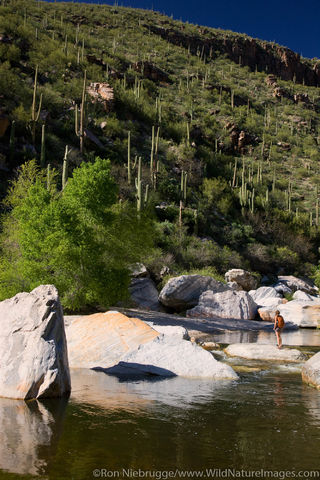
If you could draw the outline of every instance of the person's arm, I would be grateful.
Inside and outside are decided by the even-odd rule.
[[[275,330],[277,326],[277,316],[276,314],[274,321],[274,325],[273,329]]]

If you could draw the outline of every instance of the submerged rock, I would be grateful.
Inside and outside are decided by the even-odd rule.
[[[106,368],[118,363],[121,357],[127,352],[137,349],[140,345],[151,341],[160,334],[154,330],[148,325],[139,319],[135,318],[130,318],[116,311],[103,312],[87,316],[80,317],[72,322],[66,329],[70,367],[77,368],[90,368],[99,367]]]
[[[171,336],[163,335],[158,338],[146,344],[140,346],[138,349],[123,356],[119,364],[114,367],[107,370],[108,373],[117,374],[140,373],[164,376],[169,376],[198,377],[216,379],[238,379],[237,375],[231,367],[215,359],[212,354],[194,343],[184,340],[176,339]]]
[[[67,350],[62,308],[60,303],[57,289],[52,285],[41,285],[29,293],[20,293],[10,299],[0,302],[0,317],[1,321],[0,338],[0,396],[10,398],[23,399],[61,397],[68,394],[71,389]]]
[[[231,269],[225,273],[225,278],[227,282],[236,282],[243,290],[248,291],[257,288],[258,282],[256,278],[249,272],[242,269]]]
[[[239,357],[248,359],[253,360],[264,360],[281,361],[297,363],[304,361],[308,358],[297,349],[282,348],[280,349],[275,345],[252,343],[239,343],[230,345],[224,350],[228,355],[234,357]]]
[[[250,295],[244,291],[237,291],[231,290],[219,293],[214,293],[209,290],[202,294],[199,300],[199,304],[194,308],[187,311],[187,317],[197,317],[214,318],[214,317],[235,319],[240,320],[247,320],[254,319],[257,312],[257,306]]]
[[[160,292],[159,299],[160,302],[167,307],[170,307],[177,311],[181,311],[197,305],[200,295],[204,292],[208,290],[215,292],[220,292],[230,290],[228,286],[220,282],[209,276],[195,275],[182,275],[182,276],[171,278]]]
[[[320,391],[320,352],[318,352],[318,353],[314,355],[306,362],[302,368],[302,380],[306,383],[319,389]]]

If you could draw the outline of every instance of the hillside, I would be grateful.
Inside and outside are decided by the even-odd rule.
[[[204,271],[220,276],[231,267],[243,267],[261,274],[285,273],[313,276],[319,257],[319,163],[320,61],[302,58],[287,48],[238,34],[179,22],[155,12],[127,8],[69,3],[51,3],[21,0],[5,0],[0,7],[0,143],[1,198],[5,197],[9,180],[15,178],[17,166],[34,158],[44,169],[49,164],[61,174],[66,145],[71,149],[68,159],[69,177],[73,168],[98,156],[111,159],[112,173],[119,187],[118,200],[132,203],[143,209],[154,219],[155,249],[145,260],[157,281],[162,267],[167,264],[171,272]],[[135,179],[139,174],[139,157],[141,157],[141,182],[136,190]],[[130,162],[128,179],[128,154]]]

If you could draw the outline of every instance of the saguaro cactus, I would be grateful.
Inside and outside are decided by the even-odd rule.
[[[70,151],[68,145],[66,145],[65,149],[65,153],[63,162],[62,181],[62,189],[63,191],[67,183],[68,177],[68,156]]]
[[[84,133],[85,111],[85,104],[86,82],[86,71],[85,69],[84,76],[82,95],[82,99],[80,107],[80,120],[78,123],[78,105],[75,106],[75,131],[76,135],[80,138],[80,153],[83,154],[84,148]]]
[[[32,135],[33,146],[35,143],[36,129],[36,125],[39,119],[41,110],[42,102],[42,93],[40,96],[39,105],[37,110],[36,107],[36,98],[37,94],[38,78],[38,66],[36,66],[34,82],[33,96],[33,100],[31,110]]]
[[[41,145],[40,163],[41,167],[44,167],[45,165],[45,159],[46,155],[45,148],[45,124],[43,124],[42,127]]]

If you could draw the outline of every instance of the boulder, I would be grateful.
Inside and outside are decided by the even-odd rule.
[[[148,325],[142,321],[136,318],[130,318],[116,311],[108,311],[110,312],[100,313],[80,317],[72,322],[66,329],[70,367],[77,368],[90,368],[99,367],[106,368],[118,363],[121,357],[126,353],[139,347],[139,345],[151,341],[160,334],[154,330]]]
[[[52,285],[41,285],[29,293],[20,293],[10,299],[0,302],[0,317],[1,321],[0,340],[0,396],[10,398],[23,399],[61,397],[69,394],[71,389],[67,350],[62,308],[60,303],[57,289]]]
[[[292,297],[293,300],[303,301],[306,302],[315,301],[319,300],[319,298],[311,295],[301,290],[296,290],[298,291],[295,291]]]
[[[276,304],[277,305],[266,306],[258,308],[258,313],[262,321],[274,322],[275,314],[276,310],[278,310],[278,305]]]
[[[316,301],[303,302],[297,300],[293,300],[282,305],[279,305],[278,308],[285,321],[292,323],[300,327],[311,327],[316,328],[320,323],[320,302]]]
[[[158,292],[153,281],[149,278],[133,278],[130,283],[129,290],[131,296],[131,300],[134,302],[137,307],[154,311],[162,311],[164,310],[163,306],[159,303],[158,298]]]
[[[243,289],[241,285],[236,282],[232,281],[233,282],[227,282],[227,285],[232,289],[238,291],[242,291]]]
[[[248,291],[257,288],[258,282],[256,278],[249,272],[242,269],[232,269],[225,273],[225,278],[226,282],[235,282],[241,286],[243,290]]]
[[[252,343],[239,343],[230,345],[224,350],[230,357],[239,357],[248,359],[252,360],[283,361],[288,362],[299,363],[306,360],[308,358],[302,353],[296,349],[283,348],[279,349],[276,345]]]
[[[138,349],[123,356],[119,364],[114,367],[107,370],[107,373],[118,374],[138,373],[149,374],[164,376],[170,376],[197,377],[215,379],[238,379],[237,375],[231,367],[215,359],[212,354],[194,343],[184,340],[176,339],[171,336],[164,335],[148,343],[140,346]]]
[[[193,275],[181,275],[183,276],[174,277],[170,279],[161,291],[159,297],[160,302],[167,307],[173,308],[174,310],[179,311],[185,310],[198,304],[199,298],[202,293],[208,290],[215,292],[220,292],[229,290],[228,286],[220,282],[209,276]]]
[[[318,352],[318,353],[314,355],[303,365],[302,370],[302,380],[306,383],[319,389],[320,391],[320,352]]]
[[[242,320],[249,320],[255,318],[257,311],[257,305],[249,294],[244,291],[237,291],[231,290],[219,293],[213,293],[212,291],[208,290],[201,295],[198,305],[192,309],[187,311],[187,317],[203,317],[208,318],[215,317]]]
[[[273,285],[273,287],[277,292],[278,293],[282,295],[289,294],[290,296],[293,292],[286,284],[279,282],[277,282],[277,283]]]
[[[279,303],[282,303],[277,300],[281,297],[281,294],[276,291],[273,287],[263,286],[255,290],[250,290],[249,293],[257,305],[262,306],[266,306]],[[270,301],[271,298],[271,303]]]
[[[149,275],[147,270],[144,264],[140,263],[136,263],[130,266],[130,276],[134,278],[148,277]]]
[[[175,337],[177,339],[183,339],[188,340],[190,339],[189,334],[186,328],[181,326],[163,325],[154,324],[153,322],[144,322],[147,324],[156,331],[162,334],[163,334]]]
[[[280,283],[284,284],[292,290],[292,291],[301,290],[306,293],[311,295],[315,295],[318,294],[319,290],[314,284],[311,280],[298,278],[294,276],[278,276],[278,283]]]

